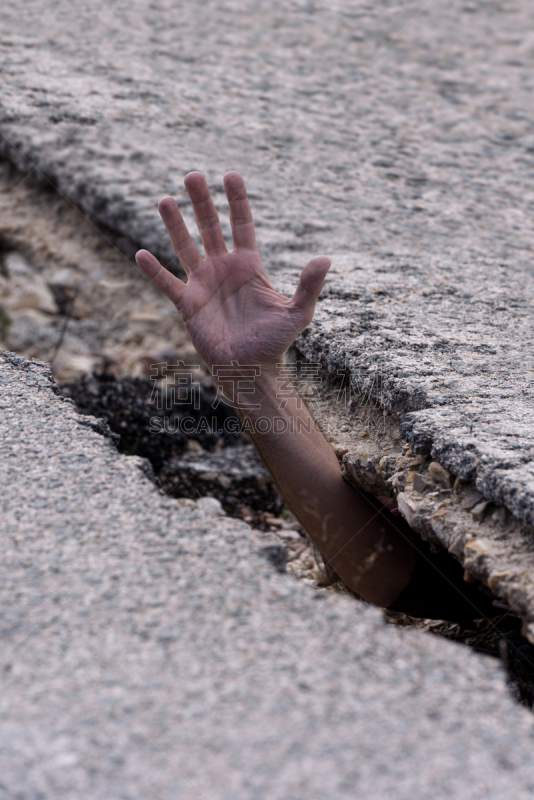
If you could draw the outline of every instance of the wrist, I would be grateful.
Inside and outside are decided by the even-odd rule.
[[[277,396],[282,387],[285,394],[296,391],[292,385],[284,364],[280,361],[257,364],[241,365],[234,362],[229,366],[214,366],[212,373],[213,378],[219,390],[229,402],[233,404],[236,409],[245,413],[271,406],[278,406]]]

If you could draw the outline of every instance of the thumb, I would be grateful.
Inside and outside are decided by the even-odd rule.
[[[324,256],[318,256],[311,260],[304,268],[301,274],[298,286],[291,300],[291,304],[294,309],[301,311],[306,319],[306,325],[311,321],[316,303],[322,288],[326,275],[331,264],[330,260]]]

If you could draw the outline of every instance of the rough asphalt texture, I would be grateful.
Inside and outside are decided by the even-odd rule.
[[[532,5],[528,0],[379,3],[239,3],[115,2],[102,6],[35,0],[22,4],[6,0],[0,12],[0,131],[2,152],[24,171],[32,170],[114,232],[119,247],[146,246],[166,260],[172,256],[154,207],[161,194],[174,193],[192,223],[181,180],[191,168],[205,171],[228,232],[221,176],[229,168],[241,170],[247,182],[258,227],[258,244],[277,286],[290,292],[300,266],[318,251],[333,255],[333,267],[315,321],[299,344],[305,353],[335,371],[348,365],[357,388],[396,413],[408,439],[528,526],[534,523],[532,271],[534,154]],[[379,615],[334,598],[319,602],[261,561],[250,533],[229,522],[214,536],[212,522],[159,497],[131,460],[119,459],[97,434],[74,423],[74,411],[43,389],[40,407],[20,378],[47,383],[35,370],[18,372],[17,401],[28,408],[12,466],[34,483],[10,480],[15,519],[11,561],[5,569],[8,636],[14,637],[13,671],[4,676],[20,685],[4,693],[7,765],[2,771],[5,797],[92,797],[200,796],[188,777],[209,797],[525,797],[534,795],[527,716],[509,704],[493,665],[441,642],[380,629]],[[318,680],[320,689],[293,691]]]
[[[182,182],[184,173],[196,168],[206,172],[228,233],[222,173],[238,167],[246,178],[257,223],[259,246],[278,286],[293,290],[297,270],[313,252],[333,254],[334,263],[306,351],[334,369],[348,364],[357,385],[403,416],[403,429],[416,448],[425,447],[456,475],[474,480],[482,494],[508,507],[516,518],[534,524],[532,272],[534,160],[532,5],[528,0],[488,1],[316,4],[312,2],[176,3],[117,2],[97,7],[42,0],[21,4],[7,0],[2,7],[0,127],[2,152],[26,171],[31,169],[117,234],[122,248],[145,245],[166,260],[172,257],[156,211],[156,200],[164,193],[174,194],[193,223]]]
[[[362,798],[407,800],[531,798],[534,794],[533,723],[530,713],[513,702],[506,689],[500,663],[444,640],[384,625],[381,612],[340,596],[321,593],[274,568],[276,541],[235,520],[209,517],[191,501],[178,502],[162,495],[144,473],[142,459],[119,455],[108,437],[92,429],[94,418],[78,416],[71,402],[55,394],[48,366],[3,353],[0,359],[1,416],[2,550],[0,581],[2,656],[0,798],[71,800],[106,798],[311,800]]]

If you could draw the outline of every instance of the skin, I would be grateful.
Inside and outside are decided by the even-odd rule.
[[[386,607],[395,601],[413,574],[416,557],[410,536],[400,530],[390,515],[378,514],[365,497],[343,480],[338,458],[316,426],[279,363],[295,337],[310,323],[330,262],[324,255],[312,259],[303,270],[292,299],[278,294],[270,284],[256,246],[253,221],[243,179],[236,171],[225,174],[224,185],[229,204],[234,250],[228,252],[205,178],[199,172],[188,173],[184,181],[206,253],[202,259],[188,231],[174,199],[163,197],[158,207],[175,252],[187,275],[187,284],[170,273],[145,249],[136,254],[137,263],[150,280],[169,297],[181,314],[192,341],[209,368],[237,362],[237,371],[246,390],[236,404],[241,417],[249,422],[248,431],[293,513],[345,583],[368,602]],[[285,433],[259,432],[254,426],[260,417],[288,426]],[[221,391],[233,400],[234,379],[231,385],[215,376]],[[281,378],[287,378],[282,405],[277,397]],[[259,366],[260,374],[250,381],[246,366]]]

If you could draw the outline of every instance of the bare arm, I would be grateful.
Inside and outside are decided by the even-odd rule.
[[[284,371],[267,368],[250,383],[250,392],[246,396],[247,403],[240,408],[240,415],[247,420],[246,430],[253,439],[287,503],[314,543],[347,585],[369,602],[382,606],[393,603],[409,580],[415,565],[415,552],[410,542],[401,536],[388,514],[382,515],[358,492],[343,479],[338,459],[294,389],[291,397],[284,391],[284,409],[276,398],[280,385],[278,381]]]
[[[313,259],[304,269],[294,296],[290,299],[277,294],[269,283],[255,244],[254,227],[243,180],[236,172],[225,175],[225,188],[229,203],[235,250],[228,253],[205,179],[198,173],[190,173],[185,181],[206,253],[202,260],[191,238],[175,202],[166,197],[158,205],[174,249],[188,276],[187,285],[172,275],[147,251],[137,253],[138,264],[158,288],[165,292],[180,311],[195,346],[209,367],[237,363],[241,369],[253,365],[261,371],[251,384],[240,413],[249,417],[251,435],[286,501],[311,538],[346,584],[368,601],[384,607],[394,602],[412,575],[416,558],[412,545],[366,501],[364,497],[343,480],[337,458],[304,407],[298,408],[296,389],[283,409],[277,399],[279,370],[276,366],[293,340],[310,321],[330,263],[324,256]],[[256,425],[260,417],[268,420],[283,419],[281,433]],[[218,378],[220,388],[225,391],[224,378]]]

